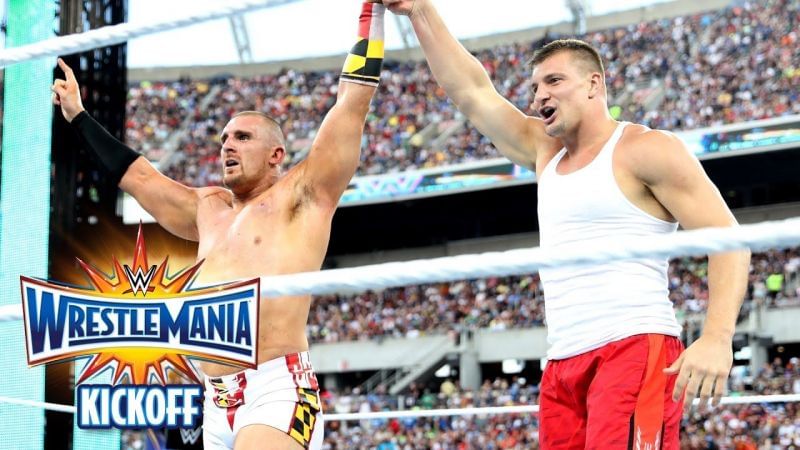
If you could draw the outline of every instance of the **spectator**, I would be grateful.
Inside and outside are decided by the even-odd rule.
[[[745,1],[717,11],[633,24],[576,36],[598,47],[607,64],[607,80],[615,117],[662,129],[691,129],[800,113],[800,76],[798,35],[800,4],[797,0],[768,0],[761,2]],[[191,185],[220,184],[217,134],[233,110],[255,109],[270,114],[282,123],[287,139],[297,144],[290,151],[292,163],[301,160],[316,132],[315,125],[332,105],[336,95],[336,71],[304,72],[286,70],[276,74],[243,79],[234,77],[208,81],[144,82],[130,88],[126,132],[129,143],[145,152],[151,160],[165,157],[168,139],[175,138],[179,151],[167,173]],[[397,63],[383,74],[382,94],[377,96],[365,128],[360,175],[380,174],[467,162],[499,156],[495,148],[470,125],[465,125],[422,61]],[[535,42],[498,45],[475,53],[502,93],[524,111],[531,102],[528,86],[529,72],[525,64]],[[176,135],[187,117],[193,118],[191,127]]]

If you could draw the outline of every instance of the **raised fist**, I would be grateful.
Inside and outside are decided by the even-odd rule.
[[[417,3],[426,0],[383,0],[383,4],[392,12],[396,14],[409,16],[413,15],[415,11],[418,6]]]

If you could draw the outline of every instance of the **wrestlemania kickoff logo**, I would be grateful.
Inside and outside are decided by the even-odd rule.
[[[112,370],[112,384],[85,384],[77,387],[77,419],[80,428],[194,427],[195,419],[199,416],[202,393],[199,376],[188,357],[192,357],[249,368],[257,368],[258,312],[260,285],[259,279],[199,289],[189,289],[202,261],[171,276],[167,274],[167,258],[158,266],[148,264],[142,231],[140,225],[132,265],[122,265],[114,258],[114,272],[109,276],[78,259],[94,289],[83,289],[20,276],[28,364],[32,366],[84,357],[91,357],[77,378],[78,385],[107,368]],[[167,385],[168,368],[197,384]]]

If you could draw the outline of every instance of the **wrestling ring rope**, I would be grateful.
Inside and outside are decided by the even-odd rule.
[[[662,235],[657,237],[630,237],[624,242],[607,242],[585,243],[553,249],[533,248],[380,264],[349,268],[266,277],[261,278],[261,296],[266,297],[312,294],[320,295],[358,292],[410,285],[494,276],[506,276],[537,272],[541,269],[585,265],[596,263],[647,257],[660,258],[683,255],[695,256],[746,248],[757,250],[788,247],[800,243],[800,217],[777,221],[772,221],[729,228],[707,228]],[[22,316],[22,305],[7,305],[0,308],[0,321],[20,320]]]
[[[496,276],[514,275],[535,272],[543,268],[588,265],[595,263],[649,257],[665,258],[682,255],[699,255],[748,248],[755,250],[788,247],[800,242],[800,217],[728,228],[708,228],[679,232],[654,238],[629,238],[625,243],[607,242],[562,247],[557,250],[534,248],[381,264],[261,278],[262,295],[266,297],[305,294],[325,294],[354,292],[417,284]],[[347,421],[389,418],[522,413],[538,413],[538,405],[387,411],[363,413],[325,414],[327,421]],[[773,403],[800,401],[800,394],[745,396],[724,397],[721,404]],[[0,402],[75,414],[75,406],[1,397]],[[0,306],[0,322],[22,320],[21,305]]]
[[[711,228],[681,232],[657,237],[631,238],[623,242],[600,242],[564,247],[555,250],[534,248],[382,264],[261,278],[262,296],[269,297],[292,295],[347,293],[426,283],[530,273],[543,269],[647,257],[664,258],[685,255],[697,256],[712,253],[748,248],[756,251],[771,248],[783,248],[800,244],[800,217],[729,228]],[[0,51],[0,68],[34,59],[68,54],[121,43],[136,37],[236,15],[262,8],[292,3],[298,0],[241,0],[229,2],[218,9],[190,14],[182,18],[144,24],[124,23]],[[363,413],[325,414],[326,421],[343,421],[388,418],[456,416],[538,412],[538,405],[387,411]],[[800,401],[800,394],[723,397],[722,404],[767,403]],[[0,402],[73,414],[77,407],[0,396]],[[0,306],[0,323],[22,320],[21,304]]]

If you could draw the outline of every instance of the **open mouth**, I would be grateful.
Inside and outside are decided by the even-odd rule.
[[[226,168],[237,166],[239,165],[239,162],[235,160],[231,159],[229,159],[225,161],[224,166]]]
[[[546,124],[552,123],[556,110],[554,107],[550,106],[546,106],[539,109],[539,113],[544,120]]]

